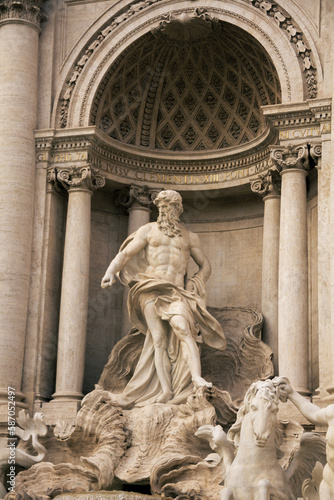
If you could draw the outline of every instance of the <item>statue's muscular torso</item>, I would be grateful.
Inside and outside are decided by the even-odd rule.
[[[191,234],[180,224],[181,236],[170,237],[164,234],[158,227],[158,223],[151,223],[147,225],[146,238],[147,243],[145,249],[147,261],[149,265],[147,272],[148,275],[156,278],[163,279],[178,286],[184,287],[184,280],[190,255]]]
[[[169,237],[159,229],[158,224],[154,222],[144,225],[138,229],[133,238],[116,256],[110,264],[102,280],[101,286],[104,288],[111,286],[115,280],[114,276],[118,272],[136,255],[141,252],[145,252],[147,267],[143,273],[147,276],[154,278],[161,279],[175,285],[183,288],[189,259],[190,255],[200,270],[195,274],[206,282],[211,273],[211,266],[201,247],[199,237],[194,233],[187,231],[182,224],[178,225],[181,232],[180,236]],[[191,283],[187,289],[189,291],[193,285]]]

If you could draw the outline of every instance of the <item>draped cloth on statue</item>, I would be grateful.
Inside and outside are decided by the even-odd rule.
[[[128,309],[132,326],[136,328],[146,336],[142,351],[132,377],[121,394],[112,394],[122,407],[143,406],[154,402],[163,393],[155,368],[153,339],[147,327],[143,313],[146,303],[154,302],[156,313],[161,319],[166,321],[167,343],[167,352],[171,365],[172,390],[175,398],[170,402],[177,404],[184,402],[193,389],[190,373],[185,360],[185,356],[183,352],[184,346],[178,339],[169,325],[168,320],[175,315],[180,315],[187,319],[193,336],[198,343],[204,342],[215,349],[224,350],[226,346],[225,336],[220,325],[206,309],[205,302],[205,285],[202,279],[196,275],[192,280],[196,293],[189,291],[165,281],[146,274],[149,266],[146,260],[145,249],[132,258],[118,275],[120,282],[130,287],[128,298]],[[135,232],[122,244],[121,251],[133,239]]]

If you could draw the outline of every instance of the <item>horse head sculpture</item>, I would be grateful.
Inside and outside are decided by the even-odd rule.
[[[239,410],[237,415],[237,419],[235,423],[228,432],[227,438],[238,448],[244,434],[247,432],[247,439],[255,443],[256,446],[263,447],[270,444],[276,446],[277,455],[281,458],[282,454],[279,449],[282,442],[282,434],[279,428],[277,417],[279,401],[276,391],[276,389],[270,379],[265,381],[257,381],[252,384],[246,393],[243,404]]]
[[[310,475],[317,460],[322,461],[325,456],[325,442],[321,437],[310,433],[305,433],[300,440],[300,448],[289,461],[289,465],[284,471],[278,460],[284,456],[280,449],[283,439],[279,421],[277,417],[279,401],[276,385],[270,380],[254,382],[247,391],[242,405],[238,412],[236,421],[226,435],[221,426],[203,426],[196,431],[197,436],[207,439],[212,449],[216,452],[214,456],[219,455],[225,470],[224,483],[221,493],[221,500],[295,500],[300,494],[302,482]],[[211,463],[213,455],[206,457]]]

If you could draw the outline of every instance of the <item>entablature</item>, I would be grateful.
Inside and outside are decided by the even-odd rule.
[[[73,166],[79,168],[88,164],[105,175],[107,180],[126,185],[134,182],[154,187],[163,186],[184,190],[225,188],[235,186],[249,182],[249,178],[269,168],[270,154],[270,146],[278,141],[276,132],[268,127],[263,135],[248,144],[222,151],[202,151],[189,153],[159,152],[120,144],[109,137],[96,127],[87,127],[76,129],[40,130],[36,132],[36,160],[40,168],[55,168],[59,170]]]

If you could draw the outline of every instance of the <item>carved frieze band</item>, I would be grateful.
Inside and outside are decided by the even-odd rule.
[[[163,0],[146,0],[133,3],[127,11],[112,19],[111,23],[104,29],[99,34],[85,49],[84,54],[77,61],[73,73],[69,79],[61,100],[62,101],[60,121],[60,127],[64,129],[67,125],[69,107],[72,95],[78,79],[88,61],[105,40],[117,28],[124,22],[137,13]],[[303,39],[304,36],[290,15],[286,13],[274,2],[255,0],[250,0],[253,6],[259,8],[265,12],[277,22],[280,28],[285,30],[291,41],[295,45],[298,56],[302,59],[305,72],[305,77],[307,85],[309,98],[315,98],[317,95],[317,88],[316,69],[311,57],[311,51]],[[205,9],[196,9],[194,14],[207,22],[215,23],[216,19],[212,18],[207,14]],[[166,23],[170,22],[170,20],[162,18],[162,24],[158,29],[164,29]]]
[[[288,13],[285,11],[275,2],[264,0],[250,0],[254,7],[258,8],[264,12],[276,22],[281,29],[285,31],[290,40],[290,42],[294,44],[298,57],[301,58],[304,70],[308,93],[308,98],[315,98],[317,95],[317,87],[316,68],[311,56],[311,50],[304,41],[304,35],[298,26]]]
[[[41,13],[41,6],[44,0],[0,0],[0,21],[8,19],[14,20],[17,19],[29,21],[35,24],[39,27],[41,22],[45,21],[47,19],[45,15]]]
[[[251,181],[251,190],[255,193],[263,197],[270,195],[280,195],[281,189],[281,179],[278,170],[273,168],[274,169],[270,169],[265,173],[261,174],[255,179]]]
[[[147,185],[141,186],[133,184],[131,186],[123,188],[116,193],[116,203],[127,208],[127,209],[131,208],[134,202],[138,202],[141,206],[145,207],[149,207],[153,202],[160,190],[149,188]]]
[[[321,144],[306,144],[295,147],[290,145],[286,147],[281,147],[273,146],[271,149],[271,153],[270,157],[273,163],[279,172],[290,169],[300,169],[308,171],[318,164],[318,161],[321,155]]]
[[[59,191],[61,186],[69,191],[77,189],[84,189],[92,192],[104,186],[105,184],[105,177],[99,174],[99,170],[93,168],[89,165],[82,167],[73,166],[66,168],[50,168],[47,172],[47,181],[53,186],[56,191]]]

